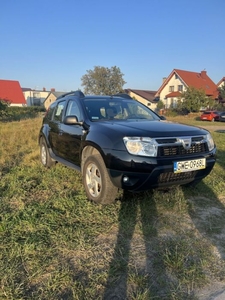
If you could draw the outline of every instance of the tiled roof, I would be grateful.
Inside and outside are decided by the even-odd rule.
[[[172,92],[166,95],[166,98],[179,97],[181,96],[181,93],[178,91],[174,91],[176,92]]]
[[[0,99],[8,100],[9,101],[13,104],[26,104],[26,101],[19,83],[18,81],[10,80],[0,80]]]
[[[125,92],[129,94],[129,92],[132,92],[147,100],[151,102],[154,102],[155,97],[156,93],[156,91],[145,90],[129,89],[125,89]]]
[[[44,102],[47,101],[50,96],[52,95],[56,96],[54,97],[57,98],[66,93],[64,92],[57,92],[53,91],[55,92],[49,92],[49,93],[45,100],[44,101]]]
[[[50,92],[57,98],[61,96],[62,95],[66,93],[64,92]]]
[[[23,92],[29,91],[33,91],[32,90],[31,88],[21,88]]]
[[[206,72],[207,71],[201,71],[200,73],[176,69],[174,69],[171,73],[165,80],[157,92],[157,96],[159,94],[169,81],[174,74],[176,74],[184,84],[187,87],[193,87],[199,89],[203,89],[205,92],[207,96],[212,96],[216,99],[218,95],[217,86],[209,77]]]

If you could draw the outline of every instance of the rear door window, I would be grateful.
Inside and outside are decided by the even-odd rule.
[[[53,117],[54,121],[62,122],[62,118],[64,110],[65,104],[67,102],[63,101],[60,101],[62,102],[59,102],[55,110],[54,111],[54,115]]]

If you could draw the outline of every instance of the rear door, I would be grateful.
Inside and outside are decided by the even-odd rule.
[[[62,151],[61,153],[63,158],[77,165],[80,165],[80,150],[81,146],[82,138],[85,132],[83,126],[79,124],[73,125],[67,125],[63,123],[62,123],[60,128],[61,132],[61,139],[63,146]],[[79,105],[76,100],[72,99],[69,99],[67,107],[65,111],[65,113],[64,117],[69,116],[76,116],[78,121],[78,122],[82,122],[84,118],[83,117],[82,111]]]
[[[60,156],[62,156],[63,150],[64,152],[63,147],[61,135],[61,124],[63,119],[66,102],[65,100],[58,102],[54,111],[52,119],[49,123],[50,128],[49,133],[49,141],[51,145],[51,147],[55,155]]]

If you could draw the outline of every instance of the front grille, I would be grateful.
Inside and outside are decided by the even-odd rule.
[[[182,181],[194,179],[195,175],[196,175],[196,171],[192,171],[190,172],[177,173],[169,172],[165,173],[161,173],[158,179],[158,183],[174,183]]]
[[[186,150],[182,145],[174,145],[166,146],[164,143],[164,146],[159,146],[158,151],[158,156],[161,157],[167,156],[186,155],[198,153],[204,153],[207,151],[207,147],[206,143],[201,143],[199,144],[192,144],[190,148],[191,149]]]

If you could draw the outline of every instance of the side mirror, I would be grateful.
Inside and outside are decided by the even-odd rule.
[[[69,115],[71,116],[66,116],[63,121],[64,124],[67,125],[82,125],[82,122],[79,122],[77,116],[73,115]]]
[[[166,117],[162,115],[161,115],[158,117],[162,120],[166,120]]]

